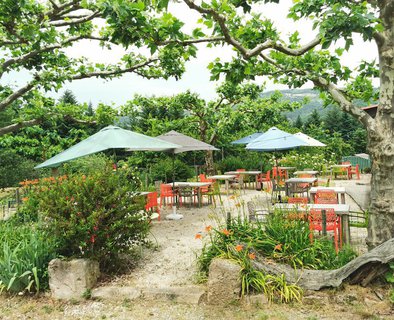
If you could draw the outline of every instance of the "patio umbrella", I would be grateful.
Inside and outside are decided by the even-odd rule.
[[[307,146],[307,143],[301,139],[291,134],[281,130],[275,127],[274,126],[251,142],[247,144],[246,149],[254,151],[262,151],[271,152],[288,150],[296,148],[302,146]],[[275,159],[276,163],[276,167],[278,167],[278,162],[276,157]]]
[[[306,142],[308,145],[309,146],[323,147],[326,146],[325,144],[305,134],[301,132],[299,132],[293,135],[295,136]]]
[[[82,157],[110,149],[127,149],[127,151],[164,151],[179,148],[180,146],[176,144],[127,130],[121,128],[116,126],[108,126],[84,140],[66,150],[38,165],[34,168],[57,167],[63,163],[69,161]]]
[[[164,134],[157,136],[158,139],[181,146],[176,148],[169,151],[173,153],[173,183],[175,183],[175,154],[184,152],[193,151],[197,151],[220,150],[215,147],[211,145],[178,132],[173,130]],[[168,218],[179,219],[181,215],[176,215],[176,206],[174,206],[174,213]]]
[[[235,141],[231,142],[231,144],[247,144],[251,142],[263,134],[262,132],[257,132],[242,138]]]

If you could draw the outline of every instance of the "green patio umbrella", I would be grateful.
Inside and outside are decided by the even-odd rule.
[[[173,150],[182,146],[152,137],[120,128],[116,126],[108,126],[84,140],[58,154],[35,167],[36,169],[40,168],[57,167],[66,162],[82,157],[103,151],[113,149],[125,149],[128,151],[164,151]]]

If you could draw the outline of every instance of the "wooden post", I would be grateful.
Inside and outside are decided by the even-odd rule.
[[[232,213],[228,212],[226,214],[226,225],[227,229],[229,229],[231,225],[231,214]]]

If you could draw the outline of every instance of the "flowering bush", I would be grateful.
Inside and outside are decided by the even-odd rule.
[[[113,171],[112,164],[86,176],[77,173],[67,176],[53,177],[42,179],[36,184],[30,185],[22,211],[26,217],[28,211],[33,214],[38,213],[38,218],[43,228],[55,237],[59,244],[58,252],[67,257],[81,257],[97,259],[103,268],[112,269],[120,254],[129,253],[138,245],[144,243],[149,227],[148,217],[143,210],[143,203],[139,202],[137,197],[133,197],[133,191],[136,187],[132,180],[125,179],[125,175]]]
[[[280,166],[285,166],[294,167],[300,170],[307,168],[312,168],[310,169],[322,171],[323,167],[327,167],[335,163],[336,163],[334,157],[328,158],[322,153],[317,153],[313,154],[304,152],[302,153],[294,151],[288,154],[288,155],[283,157],[278,161]]]

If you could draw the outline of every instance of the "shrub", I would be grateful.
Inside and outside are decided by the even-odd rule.
[[[255,169],[266,171],[272,167],[268,162],[269,154],[255,153],[248,153],[246,157],[229,156],[222,160],[216,163],[216,170],[217,170],[223,173],[227,171],[231,171],[242,168],[250,170]]]
[[[114,271],[121,255],[132,253],[136,246],[146,243],[146,236],[149,229],[149,222],[146,214],[143,210],[143,204],[132,195],[136,187],[133,180],[128,180],[120,171],[114,172],[110,162],[106,167],[88,175],[73,174],[56,178],[52,177],[40,180],[38,184],[31,186],[22,211],[25,217],[29,212],[33,216],[38,214],[38,220],[42,222],[43,228],[59,242],[58,253],[67,257],[79,257],[97,259],[104,271]]]
[[[53,238],[48,236],[48,234],[37,228],[37,225],[27,224],[21,225],[12,220],[0,223],[0,242],[2,245],[0,252],[0,291],[5,290],[13,293],[17,293],[25,291],[39,291],[48,288],[48,281],[47,266],[49,261],[56,257],[56,244]]]
[[[335,163],[335,161],[333,158],[329,159],[322,153],[312,153],[292,151],[287,155],[282,157],[279,161],[280,166],[286,166],[295,167],[300,170],[307,168],[310,168],[316,170],[322,170],[323,166],[327,167]]]
[[[38,173],[34,169],[35,164],[34,162],[23,157],[12,151],[8,150],[2,150],[0,153],[0,188],[10,187],[18,185],[18,182],[24,179],[32,179],[38,177]]]
[[[167,158],[151,166],[151,171],[150,175],[153,181],[157,180],[161,181],[172,182],[174,173],[175,173],[175,181],[185,181],[189,178],[194,177],[194,170],[182,161],[176,158],[173,163],[173,159]]]

